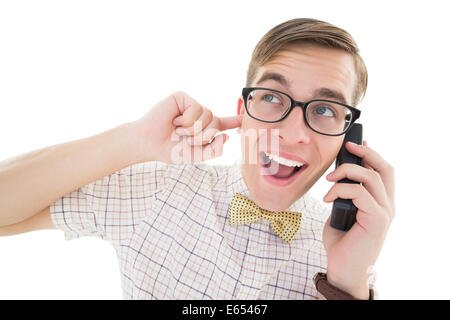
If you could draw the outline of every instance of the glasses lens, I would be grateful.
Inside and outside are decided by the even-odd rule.
[[[287,95],[277,92],[271,90],[259,89],[255,89],[248,95],[247,102],[247,109],[250,115],[260,120],[269,121],[276,121],[282,118],[289,109],[291,104],[291,100]]]
[[[336,103],[325,101],[313,101],[307,106],[306,115],[307,120],[310,126],[315,130],[322,133],[329,134],[339,134],[343,132],[347,129],[350,124],[352,120],[352,113],[350,109],[342,105]]]

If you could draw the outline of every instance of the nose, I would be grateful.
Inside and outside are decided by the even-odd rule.
[[[302,108],[294,108],[287,117],[277,124],[279,125],[279,135],[281,139],[290,144],[304,143],[306,144],[310,142],[311,135],[312,131],[305,122]]]

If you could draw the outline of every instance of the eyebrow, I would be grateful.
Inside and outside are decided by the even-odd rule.
[[[334,100],[344,104],[348,104],[347,101],[342,93],[338,92],[338,91],[327,88],[321,88],[314,91],[313,97],[319,97]]]
[[[330,99],[347,105],[347,101],[343,94],[338,91],[324,87],[318,89],[313,92],[313,97],[320,98]],[[288,89],[290,88],[290,84],[288,80],[282,75],[277,73],[271,72],[265,72],[261,77],[256,84],[259,85],[263,82],[268,80],[272,80],[278,82],[282,86]]]
[[[283,75],[276,73],[271,72],[267,72],[262,75],[262,76],[257,82],[256,84],[258,85],[263,82],[267,80],[272,80],[277,82],[281,85],[286,88],[289,88],[290,86],[289,82],[287,80]]]

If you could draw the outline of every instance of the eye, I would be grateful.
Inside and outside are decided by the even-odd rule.
[[[262,97],[265,102],[281,103],[279,102],[281,102],[275,95],[271,94],[266,94]]]
[[[318,115],[328,117],[335,117],[336,115],[336,114],[333,108],[329,106],[325,105],[319,105],[314,108],[314,113],[316,113]]]

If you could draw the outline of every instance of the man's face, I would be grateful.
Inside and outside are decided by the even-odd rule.
[[[334,161],[345,136],[328,136],[319,134],[311,130],[304,121],[302,108],[295,107],[286,119],[276,123],[266,123],[253,119],[246,114],[243,100],[241,96],[238,102],[238,114],[244,114],[241,127],[242,167],[243,178],[255,203],[263,208],[274,211],[278,211],[286,209],[309,190],[314,183],[318,180]],[[350,104],[356,80],[356,76],[353,57],[344,51],[305,44],[287,47],[279,52],[268,62],[259,68],[252,86],[264,87],[278,90],[287,93],[295,100],[304,102],[314,99],[327,99]],[[264,162],[268,160],[262,156],[264,151],[286,159],[298,161],[305,164],[300,171],[286,176],[290,169],[277,164],[271,168],[280,168],[275,172],[271,170],[272,175],[267,174],[268,170],[263,168]]]

